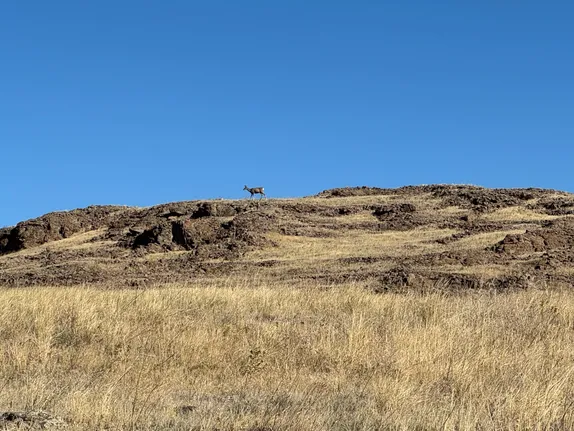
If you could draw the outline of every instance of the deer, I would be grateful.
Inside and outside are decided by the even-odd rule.
[[[249,199],[251,199],[252,198],[254,194],[260,194],[260,199],[264,197],[263,196],[267,197],[266,196],[264,192],[264,187],[260,187],[248,188],[247,185],[245,185],[243,190],[245,190],[249,191],[251,195],[250,195]]]

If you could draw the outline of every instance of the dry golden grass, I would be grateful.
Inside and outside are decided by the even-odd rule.
[[[482,249],[495,244],[504,239],[507,235],[514,234],[523,234],[526,229],[511,229],[508,230],[489,232],[471,235],[471,236],[460,239],[448,245],[449,250],[459,250]]]
[[[327,206],[339,207],[343,205],[366,205],[392,203],[401,197],[397,196],[391,195],[372,195],[370,196],[355,196],[331,198],[317,197],[307,197],[294,200],[296,202]]]
[[[37,255],[48,250],[78,250],[99,247],[105,245],[113,244],[110,240],[110,242],[101,241],[93,242],[93,239],[104,232],[104,228],[99,230],[94,230],[77,234],[65,239],[50,242],[28,249],[21,250],[15,253],[0,255],[0,262],[12,260],[27,256],[32,256]]]
[[[364,211],[353,214],[347,215],[343,215],[335,217],[312,215],[307,217],[309,221],[313,222],[319,225],[321,224],[328,225],[343,225],[341,224],[352,226],[356,224],[360,226],[361,223],[368,222],[377,222],[377,218],[373,216],[372,211]],[[302,221],[299,223],[302,225],[310,225]]]
[[[516,206],[514,207],[509,207],[503,208],[482,216],[483,219],[494,222],[505,222],[510,221],[515,223],[548,220],[555,220],[564,216],[555,216],[539,212],[523,207]]]
[[[344,206],[388,204],[403,202],[408,202],[416,205],[418,209],[423,209],[440,205],[441,200],[433,197],[431,193],[419,193],[421,194],[407,196],[399,195],[377,195],[355,196],[327,198],[321,197],[308,197],[291,200],[277,200],[288,202],[299,202],[303,203],[337,207]]]
[[[470,212],[466,209],[461,208],[457,206],[446,206],[448,207],[441,208],[437,210],[439,214],[459,216],[464,215],[469,213]]]
[[[249,254],[249,260],[279,259],[284,260],[300,260],[313,261],[346,257],[391,256],[402,256],[419,254],[425,251],[431,251],[439,246],[431,241],[452,235],[458,231],[452,229],[413,229],[409,231],[359,232],[343,230],[335,236],[314,238],[299,236],[290,236],[270,233],[267,237],[276,243],[277,247],[258,250]]]
[[[171,286],[146,290],[99,290],[87,288],[0,289],[0,409],[46,409],[69,420],[72,429],[162,430],[215,429],[331,430],[422,429],[574,429],[574,292],[530,290],[499,295],[485,293],[460,295],[422,294],[373,294],[356,284],[324,290],[310,285],[305,289],[231,278],[202,286]]]
[[[474,265],[453,264],[449,265],[441,265],[435,268],[442,272],[474,275],[481,276],[487,279],[498,277],[512,272],[512,267],[508,265],[494,264],[478,264]]]

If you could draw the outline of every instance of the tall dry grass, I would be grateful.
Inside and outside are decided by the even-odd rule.
[[[311,285],[304,289],[232,279],[205,286],[175,286],[137,291],[78,288],[48,288],[0,290],[0,410],[44,409],[65,417],[74,429],[183,429],[364,430],[389,429],[574,429],[574,292],[533,290],[500,294],[372,294],[358,284],[324,290]]]

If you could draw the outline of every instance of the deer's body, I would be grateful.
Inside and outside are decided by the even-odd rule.
[[[252,198],[254,194],[260,194],[260,200],[263,196],[267,197],[266,196],[264,192],[264,187],[261,187],[249,188],[245,185],[243,190],[246,190],[250,192],[250,199]]]

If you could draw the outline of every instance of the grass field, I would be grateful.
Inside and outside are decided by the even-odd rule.
[[[64,418],[71,429],[148,430],[227,430],[526,429],[574,429],[574,291],[532,290],[510,292],[373,294],[361,285],[291,287],[287,285],[233,277],[200,285],[174,285],[143,290],[109,290],[84,287],[72,288],[50,287],[0,290],[0,408],[14,410],[44,409]]]

